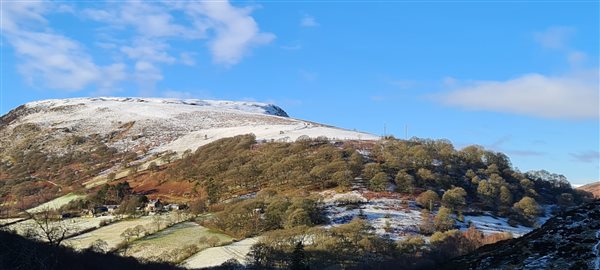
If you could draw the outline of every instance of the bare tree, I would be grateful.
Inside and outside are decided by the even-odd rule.
[[[36,228],[38,228],[34,231],[34,235],[47,242],[51,245],[58,246],[72,233],[72,229],[62,220],[58,216],[53,210],[47,207],[39,211],[34,212],[36,213],[25,212],[31,220],[33,220]]]
[[[152,217],[153,223],[156,227],[156,230],[154,231],[159,231],[161,228],[164,222],[163,218],[158,215],[156,215]]]

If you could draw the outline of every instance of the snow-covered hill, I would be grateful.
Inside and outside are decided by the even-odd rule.
[[[276,140],[293,141],[304,135],[313,138],[321,136],[343,140],[377,140],[378,136],[370,134],[342,129],[288,117],[287,113],[278,106],[263,103],[189,99],[127,98],[106,98],[81,98],[46,100],[28,103],[10,112],[0,119],[0,140],[7,142],[16,139],[12,131],[17,127],[27,124],[33,124],[47,135],[45,150],[60,152],[64,147],[59,144],[53,146],[51,140],[69,136],[87,136],[97,134],[106,138],[106,144],[121,151],[160,152],[170,150],[182,152],[188,149],[194,150],[200,146],[221,138],[243,134],[254,133],[258,140]]]

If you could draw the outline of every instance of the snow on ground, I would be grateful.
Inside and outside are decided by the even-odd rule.
[[[110,250],[114,249],[117,245],[123,241],[121,235],[126,229],[136,227],[138,224],[148,228],[147,231],[154,231],[157,225],[155,217],[159,217],[163,220],[169,216],[165,216],[145,216],[134,219],[124,220],[105,226],[93,231],[71,238],[70,238],[63,242],[66,245],[76,249],[84,249],[89,247],[95,241],[99,239],[106,241],[108,245],[108,249]],[[163,221],[160,227],[161,229],[165,227],[166,223]]]
[[[217,237],[219,240],[219,244],[231,242],[232,238],[224,234],[215,232],[194,222],[182,222],[166,229],[138,240],[132,243],[128,251],[128,256],[130,256],[142,259],[151,259],[155,257],[166,259],[159,256],[166,252],[171,252],[177,249],[190,245],[194,245],[201,249],[209,248],[206,238]]]
[[[0,226],[2,226],[6,224],[18,222],[22,220],[24,220],[24,218],[7,218],[5,219],[0,219]]]
[[[465,223],[458,223],[462,230],[467,230],[469,226],[470,221],[477,229],[481,231],[486,235],[502,232],[508,232],[512,233],[513,237],[519,237],[533,230],[533,228],[519,225],[516,227],[509,225],[507,218],[496,217],[489,215],[473,216],[465,215],[464,217]]]
[[[234,259],[243,264],[246,264],[246,257],[250,250],[251,246],[258,242],[258,236],[253,238],[248,238],[225,246],[209,248],[198,253],[189,258],[182,263],[182,266],[189,269],[202,268],[216,266],[220,265],[230,259]]]
[[[100,227],[100,223],[103,221],[108,221],[114,218],[106,215],[102,217],[83,217],[71,218],[52,222],[50,226],[55,226],[64,228],[68,229],[68,235],[72,235],[89,229],[94,228]],[[14,231],[18,234],[24,236],[28,234],[38,235],[42,235],[43,233],[38,224],[32,219],[28,219],[8,226],[6,228]]]
[[[194,150],[202,146],[217,140],[223,138],[252,133],[256,136],[257,140],[293,142],[302,136],[307,136],[311,138],[316,138],[320,136],[324,136],[330,139],[345,140],[376,140],[380,137],[371,134],[312,124],[298,121],[297,123],[282,125],[278,124],[274,125],[254,125],[234,127],[219,128],[215,128],[192,132],[154,150],[153,152],[161,152],[169,150],[175,151],[181,153],[188,149]]]
[[[370,134],[340,129],[291,118],[280,108],[274,105],[262,103],[187,99],[188,100],[147,98],[75,98],[38,101],[26,104],[32,112],[19,119],[13,126],[26,122],[39,124],[43,127],[59,130],[64,129],[73,134],[106,134],[116,131],[127,132],[126,136],[110,143],[121,150],[131,150],[143,144],[154,149],[162,145],[158,151],[173,150],[182,152],[188,149],[195,150],[197,147],[220,138],[243,134],[254,133],[261,139],[287,140],[292,141],[303,135],[311,137],[325,136],[330,138],[375,140],[380,137]],[[130,126],[124,124],[134,123]]]
[[[402,239],[406,236],[419,234],[419,226],[422,220],[420,214],[421,209],[417,207],[415,202],[392,197],[381,197],[368,200],[363,194],[365,193],[357,190],[345,193],[336,193],[333,191],[320,192],[324,197],[323,201],[325,205],[325,214],[329,221],[328,227],[336,226],[350,222],[354,218],[361,217],[369,222],[374,229],[376,234],[394,240],[398,240]],[[501,217],[495,217],[489,214],[476,216],[464,215],[465,222],[456,222],[461,230],[467,230],[470,222],[486,235],[503,232],[508,232],[512,233],[514,237],[519,237],[535,229],[531,227],[520,226],[514,227],[508,224],[508,219]],[[547,214],[537,220],[541,226],[551,215]],[[545,207],[545,211],[549,211],[549,208]]]
[[[374,229],[376,234],[395,240],[401,239],[408,235],[418,234],[418,226],[421,222],[420,211],[414,204],[408,201],[395,198],[377,198],[369,200],[362,195],[360,191],[352,191],[352,192],[336,194],[334,193],[324,193],[325,213],[330,223],[326,227],[336,226],[350,222],[354,218],[361,217],[369,222]]]
[[[56,210],[72,201],[86,197],[85,195],[82,195],[70,193],[63,196],[59,197],[47,202],[33,208],[26,210],[27,212],[32,213],[36,213],[41,212],[47,210]]]

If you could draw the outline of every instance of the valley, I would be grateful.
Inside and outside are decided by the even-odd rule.
[[[449,260],[499,241],[526,236],[548,220],[592,199],[591,193],[573,189],[563,176],[545,171],[522,172],[513,167],[507,155],[474,145],[457,149],[450,141],[415,138],[400,140],[390,136],[382,137],[292,118],[282,109],[273,105],[249,102],[132,98],[82,98],[76,99],[39,101],[21,106],[0,119],[0,193],[0,229],[53,245],[67,247],[79,252],[95,252],[191,269],[218,267],[222,264],[263,268],[286,269],[297,263],[316,269],[332,267],[361,269],[370,266],[415,269],[441,266]]]

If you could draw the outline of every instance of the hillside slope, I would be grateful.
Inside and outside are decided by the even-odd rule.
[[[290,118],[284,110],[274,105],[254,102],[240,102],[190,99],[186,100],[150,98],[74,98],[70,99],[35,101],[19,107],[0,118],[0,151],[7,150],[27,138],[23,128],[35,129],[37,137],[44,137],[44,150],[54,152],[64,151],[59,141],[68,137],[79,136],[100,135],[107,146],[116,148],[120,151],[142,151],[147,150],[162,151],[173,150],[182,152],[188,149],[194,150],[202,145],[220,138],[250,133],[256,133],[258,139],[276,139],[293,141],[303,135],[311,137],[325,136],[341,139],[379,139],[374,135],[340,129],[311,122]]]
[[[483,247],[468,255],[456,259],[444,269],[600,269],[600,199],[589,203],[550,219],[540,228],[535,230],[520,238],[504,241]]]
[[[600,198],[600,182],[596,182],[581,186],[577,188],[577,189],[585,191],[591,193],[596,198]]]
[[[131,98],[77,98],[36,101],[19,106],[0,118],[0,201],[6,201],[6,205],[11,205],[26,209],[46,201],[51,198],[40,198],[39,194],[51,194],[58,195],[103,184],[111,173],[117,173],[117,180],[130,173],[130,169],[145,170],[152,160],[160,165],[178,158],[185,152],[224,138],[253,133],[257,140],[291,142],[300,139],[324,137],[339,140],[376,140],[380,137],[371,134],[347,130],[307,121],[290,118],[284,110],[274,105],[262,103],[187,99]],[[168,161],[158,160],[158,156],[169,156]]]

